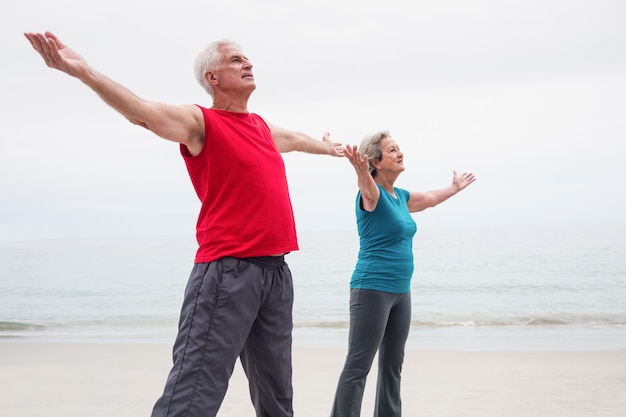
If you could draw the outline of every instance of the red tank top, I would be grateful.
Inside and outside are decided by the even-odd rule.
[[[205,128],[205,139],[201,152],[193,158],[186,147],[181,144],[181,153],[185,161],[194,188],[201,202],[201,207],[197,223],[196,235],[199,246],[194,262],[210,262],[226,256],[241,258],[272,255],[298,250],[295,224],[283,160],[271,135],[270,129],[260,116],[250,113],[236,113],[199,107],[204,114]]]

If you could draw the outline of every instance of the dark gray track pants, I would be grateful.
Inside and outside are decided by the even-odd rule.
[[[185,291],[178,332],[173,351],[173,366],[168,377],[163,394],[154,406],[152,417],[212,417],[216,415],[225,395],[238,356],[248,378],[251,398],[258,417],[293,417],[292,402],[292,363],[291,359],[293,288],[291,273],[282,256],[244,259],[225,258],[209,263],[195,264]]]
[[[348,352],[345,364],[339,379],[332,410],[331,417],[359,417],[366,380],[377,351],[379,355],[375,408],[374,417],[401,417],[400,381],[405,347],[411,320],[411,292],[396,294],[372,290],[350,289],[350,323]]]

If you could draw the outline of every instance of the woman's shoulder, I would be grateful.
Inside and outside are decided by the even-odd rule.
[[[406,201],[408,201],[410,196],[410,191],[407,190],[402,188],[394,187],[394,191],[398,197],[399,196],[402,199]]]

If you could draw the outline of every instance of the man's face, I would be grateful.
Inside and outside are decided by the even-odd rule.
[[[216,83],[213,88],[228,92],[252,92],[256,87],[254,77],[252,71],[253,66],[247,58],[236,46],[230,45],[225,45],[220,48],[223,58],[217,69],[208,73],[209,80]]]

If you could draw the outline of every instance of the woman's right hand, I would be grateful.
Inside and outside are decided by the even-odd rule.
[[[354,167],[358,175],[369,175],[369,167],[368,158],[361,155],[356,145],[346,145],[344,153],[346,157]]]

